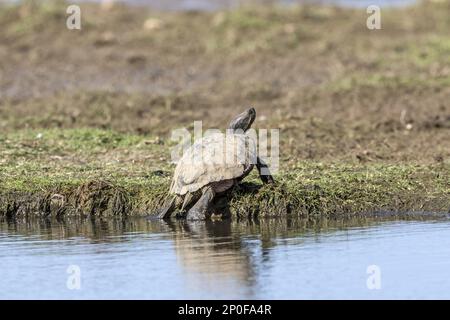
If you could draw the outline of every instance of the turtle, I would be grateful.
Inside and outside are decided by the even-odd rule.
[[[184,217],[188,220],[204,220],[208,218],[212,203],[216,195],[222,194],[230,190],[249,174],[256,164],[260,178],[264,184],[275,183],[266,163],[257,156],[254,140],[246,133],[250,128],[256,117],[256,109],[249,108],[235,117],[230,123],[226,134],[216,132],[196,140],[183,154],[177,164],[169,191],[169,197],[158,213],[159,219],[169,219],[173,213],[179,211],[177,215]]]

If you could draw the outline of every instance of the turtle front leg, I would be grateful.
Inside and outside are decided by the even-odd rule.
[[[215,192],[211,186],[206,186],[203,190],[202,196],[200,198],[195,204],[188,212],[186,218],[188,220],[204,220],[207,218],[207,214],[211,204],[215,196]]]
[[[267,164],[259,157],[257,157],[257,164],[256,164],[261,181],[266,184],[269,183],[273,183],[275,182],[271,174]]]

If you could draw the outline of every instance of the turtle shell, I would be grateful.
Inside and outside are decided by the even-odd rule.
[[[254,141],[250,136],[243,134],[233,134],[213,133],[195,141],[193,145],[184,152],[176,167],[170,191],[172,193],[183,195],[189,192],[194,192],[211,183],[234,179],[241,177],[249,166],[256,163],[256,146]]]

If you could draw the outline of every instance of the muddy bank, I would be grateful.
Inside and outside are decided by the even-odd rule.
[[[170,143],[160,140],[150,140],[146,137],[95,129],[64,129],[20,132],[6,135],[0,148],[3,155],[0,192],[0,214],[8,217],[33,215],[42,216],[71,216],[76,215],[99,216],[138,216],[154,214],[167,195],[174,165],[170,164]],[[397,212],[420,211],[447,212],[450,208],[450,193],[448,176],[450,166],[443,162],[435,164],[411,164],[320,162],[304,160],[284,166],[274,175],[277,182],[275,186],[262,186],[255,171],[246,179],[241,188],[216,201],[215,212],[229,212],[233,217],[280,216],[349,215],[365,212],[393,211]]]
[[[330,183],[326,186],[304,183],[296,180],[295,184],[279,178],[277,187],[265,188],[254,183],[244,183],[239,191],[217,198],[213,210],[213,218],[236,218],[291,217],[310,218],[319,216],[338,217],[361,216],[382,218],[386,217],[397,218],[443,217],[450,212],[450,202],[448,193],[434,191],[430,193],[418,186],[406,189],[398,187],[381,187],[384,194],[376,196],[370,194],[376,187],[376,182],[356,176],[364,185],[354,185]],[[69,188],[50,187],[46,190],[24,191],[1,191],[0,196],[0,215],[9,218],[52,217],[60,218],[77,216],[86,217],[109,217],[154,216],[167,195],[168,183],[164,191],[160,185],[154,185],[142,190],[140,185],[129,185],[126,190],[121,183],[106,181],[89,181]],[[346,191],[337,192],[329,188],[338,188]],[[435,187],[427,184],[426,188]],[[218,216],[227,213],[226,217]],[[156,192],[153,188],[159,188]]]

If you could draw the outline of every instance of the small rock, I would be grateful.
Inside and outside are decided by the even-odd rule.
[[[143,28],[147,30],[157,30],[161,28],[163,24],[161,20],[156,18],[148,18],[144,23]]]
[[[111,10],[114,7],[116,0],[102,0],[101,5],[101,9],[107,11]]]
[[[138,55],[134,55],[127,58],[128,63],[133,64],[141,64],[146,62],[146,60],[145,56]]]

